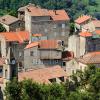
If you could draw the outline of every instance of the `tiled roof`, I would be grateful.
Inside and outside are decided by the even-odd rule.
[[[36,6],[27,6],[26,8],[30,15],[33,16],[48,16],[52,18],[50,20],[56,21],[61,20],[69,20],[69,17],[65,10],[52,10],[44,9],[40,7]],[[23,9],[25,9],[24,7]]]
[[[32,5],[30,8],[30,6],[26,8],[30,15],[33,16],[49,16],[48,10],[46,9],[42,9],[39,7],[34,7],[36,6],[32,7]]]
[[[81,16],[74,21],[79,24],[80,24],[92,18],[90,17],[92,16],[85,15],[83,15]]]
[[[5,41],[11,42],[15,41],[21,43],[25,41],[29,40],[29,32],[25,31],[21,31],[17,32],[4,32],[0,33],[1,37],[2,36],[7,40]]]
[[[33,42],[29,44],[24,48],[26,49],[31,48],[35,46],[39,46],[39,49],[57,49],[59,47],[58,42],[57,40],[40,40],[42,41],[34,42]]]
[[[82,32],[78,34],[83,37],[89,37],[93,35],[89,32]]]
[[[20,72],[18,73],[18,77],[19,81],[22,81],[24,79],[32,79],[34,81],[41,83],[50,83],[49,79],[57,78],[65,76],[63,77],[66,77],[66,72],[59,66],[52,66],[54,67],[43,68],[35,70],[25,71],[27,72]]]
[[[13,16],[9,15],[5,15],[5,16],[0,17],[0,22],[5,24],[8,25],[9,25],[19,20],[19,19]]]
[[[21,7],[17,10],[22,12],[23,11],[24,12],[27,7],[34,7],[35,5],[30,3],[29,4],[23,7]]]
[[[54,21],[61,20],[69,20],[69,17],[65,10],[49,10],[49,14]]]
[[[33,42],[29,44],[24,48],[27,49],[40,45],[39,44],[39,42]]]
[[[3,65],[5,62],[4,58],[0,58],[0,66],[4,66]]]
[[[94,20],[92,21],[95,27],[100,28],[100,20]]]
[[[57,40],[41,40],[39,43],[39,48],[42,49],[57,49],[58,48],[58,44]]]
[[[100,64],[100,51],[96,52],[91,52],[86,54],[82,57],[81,57],[78,59],[77,60],[82,63],[87,64]]]
[[[95,33],[99,35],[100,35],[100,30],[96,30]]]

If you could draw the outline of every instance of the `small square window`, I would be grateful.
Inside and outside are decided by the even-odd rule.
[[[63,66],[66,66],[66,62],[63,62]]]
[[[58,28],[57,27],[56,23],[53,28],[56,29],[54,28]]]
[[[57,32],[54,32],[54,35],[57,36]]]
[[[62,24],[62,28],[65,28],[65,24]]]
[[[22,56],[22,52],[19,52],[19,57],[21,57]]]
[[[55,60],[56,65],[58,62],[58,60]]]
[[[34,56],[34,52],[32,51],[30,51],[30,56]]]
[[[44,31],[46,33],[49,31],[45,28]]]

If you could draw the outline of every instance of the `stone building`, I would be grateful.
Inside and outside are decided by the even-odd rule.
[[[18,64],[18,66],[19,70],[23,68],[24,53],[24,49],[29,42],[29,33],[25,31],[21,31],[19,32],[8,32],[0,33],[0,55],[3,59],[4,58],[7,56],[8,48],[11,47],[13,51],[14,55],[15,58]]]
[[[25,28],[28,32],[29,30],[30,36],[30,41],[31,39],[32,34],[39,33],[45,34],[46,35],[48,39],[57,39],[61,40],[65,42],[65,45],[67,45],[67,40],[69,32],[69,19],[70,21],[68,14],[64,11],[66,10],[49,10],[41,8],[40,7],[31,5],[30,7],[30,5],[28,6],[23,7],[24,14],[25,16],[24,15],[25,23]],[[19,16],[21,16],[20,14],[22,14],[23,15],[21,12],[22,9],[20,7],[18,11],[19,11]]]
[[[73,51],[74,52],[74,56],[77,57],[83,56],[85,54],[89,52],[98,51],[100,51],[100,30],[97,30],[93,32],[80,32],[79,35],[73,35],[69,37],[68,48],[69,51]]]
[[[17,18],[13,16],[9,15],[5,15],[5,16],[0,17],[0,23],[5,27],[6,31],[10,32],[11,31],[21,31],[25,29],[24,24],[25,24],[24,21],[20,20]]]
[[[81,56],[81,57],[76,59],[76,61],[78,64],[79,69],[83,70],[84,72],[84,70],[89,64],[93,64],[94,65],[98,68],[100,68],[100,51],[96,51],[98,52],[92,52],[88,53],[83,56]]]
[[[38,68],[46,66],[46,67],[49,66],[60,65],[61,67],[63,63],[61,59],[62,59],[63,43],[64,42],[57,40],[59,41],[55,40],[40,40],[42,41],[34,42],[33,42],[27,45],[24,51],[24,68],[27,69],[36,68],[34,69]]]
[[[90,27],[91,26],[92,27],[94,26],[92,25],[93,23],[90,22],[92,21],[92,17],[88,15],[82,15],[77,18],[75,21],[75,25],[76,27],[79,31],[85,31],[85,30],[87,31],[87,29],[84,28],[85,25]],[[93,30],[93,29],[91,28]],[[90,24],[89,23],[90,23]],[[89,25],[88,25],[89,24]],[[90,26],[89,25],[90,25]],[[87,28],[87,27],[86,27]]]
[[[8,49],[8,50],[7,54],[5,58],[0,58],[0,68],[2,66],[2,72],[1,69],[0,70],[0,100],[5,100],[6,99],[4,95],[4,91],[6,86],[6,83],[10,81],[14,78],[16,78],[14,77],[18,78],[18,72],[17,63],[13,54],[13,52],[10,46]],[[2,76],[1,74],[2,73]]]

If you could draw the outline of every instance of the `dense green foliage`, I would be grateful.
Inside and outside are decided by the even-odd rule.
[[[8,14],[15,15],[16,17],[17,13],[17,10],[19,7],[27,5],[29,3],[34,3],[35,5],[39,5],[44,8],[53,9],[64,9],[68,12],[71,17],[71,18],[75,18],[80,15],[83,14],[90,14],[98,18],[99,20],[100,18],[100,0],[0,0],[0,15]]]
[[[88,69],[83,72],[82,71],[78,71],[74,74],[71,77],[70,81],[68,80],[67,79],[66,83],[59,84],[55,83],[47,85],[43,84],[39,84],[34,82],[31,81],[33,80],[25,80],[21,82],[16,82],[18,81],[14,80],[8,83],[7,84],[5,91],[5,94],[7,98],[7,100],[100,100],[100,69],[95,68],[95,66],[91,65]]]

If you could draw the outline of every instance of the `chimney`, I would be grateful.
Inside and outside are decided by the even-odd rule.
[[[54,11],[55,15],[57,15],[57,11],[55,9]]]

